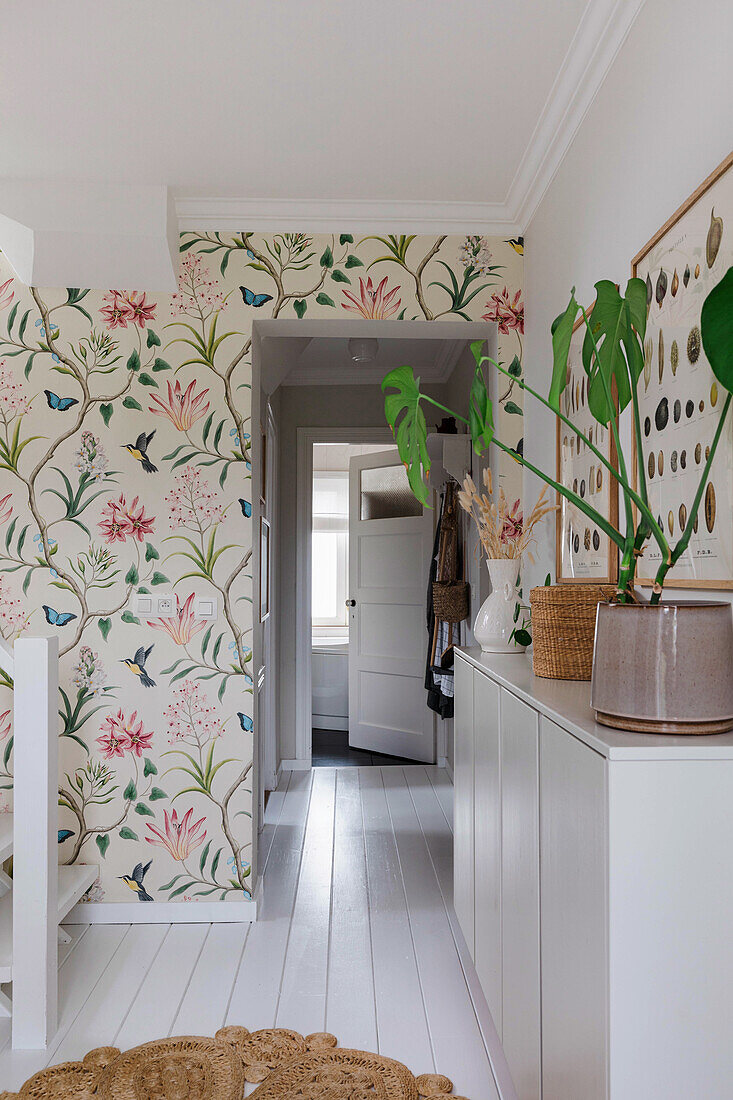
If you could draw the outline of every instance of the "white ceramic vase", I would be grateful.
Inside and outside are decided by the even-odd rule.
[[[474,637],[484,653],[522,653],[526,647],[516,643],[511,637],[515,627],[514,612],[518,597],[517,582],[521,558],[501,558],[499,559],[487,559],[486,563],[489,573],[492,591],[479,610],[473,628]]]

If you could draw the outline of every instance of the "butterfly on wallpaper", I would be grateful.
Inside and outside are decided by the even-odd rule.
[[[47,398],[48,406],[52,409],[59,411],[65,411],[74,405],[79,403],[77,399],[72,397],[67,397],[61,398],[56,394],[46,388],[44,392]]]
[[[74,835],[74,831],[67,829],[59,829],[58,832],[58,844],[62,843],[69,838]]]
[[[244,517],[249,519],[252,515],[252,504],[248,501],[242,498],[238,498],[242,511]]]
[[[47,605],[42,605],[43,610],[48,624],[59,627],[67,625],[68,623],[77,618],[77,614],[65,612],[59,612]]]
[[[243,731],[248,732],[253,732],[253,719],[241,712],[237,712],[241,727]]]
[[[245,304],[256,307],[260,307],[273,299],[273,296],[265,293],[256,294],[252,291],[244,286],[240,286],[240,290]]]

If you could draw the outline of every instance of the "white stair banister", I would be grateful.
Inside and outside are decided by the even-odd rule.
[[[18,638],[12,653],[14,688],[14,806],[12,1046],[19,1049],[44,1049],[57,1029],[58,845],[58,638]]]

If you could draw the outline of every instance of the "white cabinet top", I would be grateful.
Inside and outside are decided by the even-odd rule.
[[[531,656],[515,654],[485,654],[477,647],[455,649],[458,656],[584,742],[594,750],[612,760],[699,760],[733,759],[733,732],[709,736],[676,736],[628,733],[595,723],[590,705],[590,682],[558,680],[536,677],[532,671]]]

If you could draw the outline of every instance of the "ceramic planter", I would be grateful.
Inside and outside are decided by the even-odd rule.
[[[728,603],[704,602],[677,603],[665,602],[655,606],[644,604],[627,605],[600,603],[597,610],[591,701],[597,721],[605,725],[636,732],[672,734],[714,734],[733,729],[733,613]]]
[[[518,597],[516,585],[521,562],[521,558],[501,558],[486,560],[492,588],[491,593],[479,609],[473,628],[474,637],[484,653],[523,652],[526,647],[518,644],[511,638],[515,627],[514,612]]]

